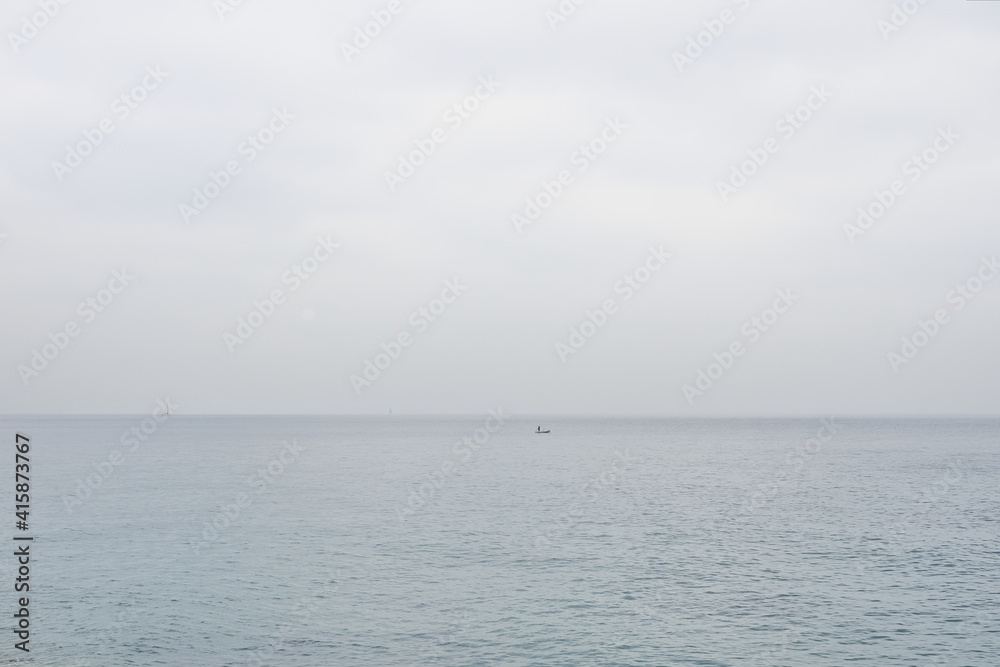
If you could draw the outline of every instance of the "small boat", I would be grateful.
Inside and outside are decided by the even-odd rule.
[[[540,426],[536,429],[536,434],[547,434],[551,432],[550,430],[542,430]]]

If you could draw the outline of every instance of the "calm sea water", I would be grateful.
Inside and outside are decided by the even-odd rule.
[[[552,434],[535,435],[538,422],[507,418],[500,427],[485,414],[476,418],[228,418],[175,416],[143,434],[143,418],[3,418],[2,479],[12,480],[14,430],[32,436],[31,664],[62,667],[278,665],[300,667],[371,665],[999,665],[1000,661],[999,420],[801,420],[544,420]],[[0,609],[13,613],[13,557],[0,562]],[[4,481],[5,539],[14,544],[13,489]],[[0,650],[0,664],[17,664],[10,631]]]

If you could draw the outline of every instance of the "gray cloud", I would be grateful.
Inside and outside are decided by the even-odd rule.
[[[1000,252],[995,212],[1000,14],[992,3],[928,3],[886,41],[876,24],[894,11],[887,2],[718,4],[589,0],[553,31],[545,17],[559,2],[410,2],[350,64],[339,46],[387,3],[245,2],[220,21],[209,0],[191,0],[159,7],[95,0],[69,3],[16,54],[6,38],[0,61],[5,103],[0,109],[0,234],[3,369],[0,393],[5,412],[143,412],[153,398],[168,394],[190,413],[478,412],[499,403],[513,413],[645,414],[994,413],[999,282],[990,284],[912,362],[895,374],[885,359],[987,257]],[[319,234],[332,234],[342,248],[243,345],[231,354],[222,337],[281,281],[289,266],[307,256]],[[650,245],[663,245],[674,258],[565,365],[554,347],[640,263]],[[801,295],[798,305],[757,341],[692,407],[681,392],[784,287]],[[456,276],[469,290],[358,398],[349,380]],[[902,174],[903,165],[949,126],[962,137],[852,246],[842,228]],[[17,371],[101,289],[124,266],[139,278],[25,386]],[[490,74],[503,84],[393,193],[384,175],[437,127],[448,127],[442,116]],[[716,188],[819,85],[834,95],[724,204]],[[170,74],[62,183],[51,166],[105,118],[151,65]],[[241,173],[188,225],[177,209],[230,160],[241,161]],[[727,6],[738,18],[681,74],[672,56]],[[521,235],[511,217],[565,168],[575,180]],[[616,116],[630,127],[585,172],[576,171],[570,157]],[[296,118],[252,163],[237,151],[247,137],[265,127],[274,109],[287,108]],[[0,17],[5,36],[39,5],[17,0]]]

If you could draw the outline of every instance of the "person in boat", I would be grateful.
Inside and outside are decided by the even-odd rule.
[[[536,432],[539,433],[541,432],[541,430],[540,426],[538,426]]]

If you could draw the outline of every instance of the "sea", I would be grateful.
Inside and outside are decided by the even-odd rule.
[[[124,416],[2,417],[0,465],[4,550],[0,563],[1,664],[62,667],[393,666],[846,666],[1000,666],[1000,419],[683,419],[516,417],[497,405],[477,415],[449,417]],[[22,528],[15,515],[15,450],[18,432],[28,439],[29,510]],[[28,599],[30,653],[15,648],[21,596]],[[13,591],[21,567],[13,553],[30,543],[29,592]]]

